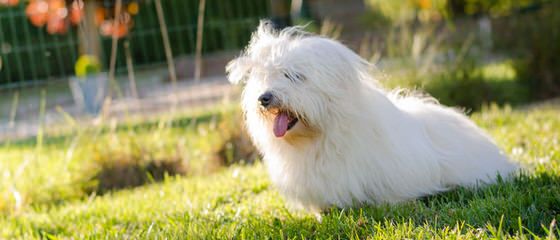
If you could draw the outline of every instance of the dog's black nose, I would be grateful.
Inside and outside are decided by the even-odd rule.
[[[269,92],[265,92],[265,93],[261,95],[258,99],[259,102],[261,106],[266,107],[271,104],[271,103],[273,99],[273,95]]]

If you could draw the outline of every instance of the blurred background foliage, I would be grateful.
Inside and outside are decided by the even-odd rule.
[[[65,33],[52,35],[44,28],[35,27],[25,14],[27,2],[22,1],[12,6],[0,6],[0,56],[5,65],[0,71],[0,88],[10,84],[20,87],[72,75],[74,64],[80,56],[78,31],[84,31],[78,27],[69,27]],[[226,1],[208,0],[206,4],[203,52],[205,54],[241,49],[248,41],[251,33],[260,19],[268,16],[268,1],[262,0],[230,0]],[[117,66],[117,71],[126,71],[126,64],[124,42],[129,43],[131,55],[136,66],[151,66],[165,63],[165,53],[160,26],[158,22],[154,0],[140,0],[138,4],[138,15],[134,17],[134,24],[129,33],[118,43]],[[165,19],[169,34],[170,45],[174,56],[194,55],[196,43],[198,6],[199,0],[165,0],[161,1]],[[112,40],[110,35],[101,37],[101,62],[104,69],[109,69],[111,44]],[[100,6],[104,6],[108,9],[116,3],[112,0],[101,0]]]
[[[560,10],[560,2],[548,0],[378,0],[348,1],[357,2],[364,6],[359,12],[348,12],[348,16],[361,19],[358,31],[353,25],[330,20],[330,13],[337,14],[336,9],[320,10],[322,6],[338,2],[344,6],[344,1],[311,0],[307,1],[249,0],[216,1],[208,0],[206,6],[202,51],[205,55],[237,51],[246,45],[254,28],[262,18],[276,18],[283,13],[287,19],[286,23],[298,24],[307,23],[310,30],[346,41],[362,41],[353,48],[370,60],[378,64],[391,81],[384,81],[390,87],[416,87],[425,90],[448,105],[457,105],[470,109],[480,109],[481,104],[490,102],[518,104],[533,100],[542,100],[560,95]],[[0,7],[0,55],[4,67],[0,71],[0,88],[10,89],[47,82],[73,74],[73,67],[78,57],[78,28],[69,28],[66,34],[48,35],[44,28],[35,28],[24,14],[25,1],[15,1],[11,7]],[[134,26],[118,45],[117,72],[126,72],[125,43],[130,46],[132,61],[137,66],[158,66],[165,62],[165,53],[153,0],[138,1],[138,13],[134,18]],[[195,51],[199,0],[164,0],[162,4],[169,33],[170,45],[175,57],[192,56]],[[106,36],[101,41],[103,69],[108,69],[111,44],[111,38]],[[498,69],[507,74],[503,76],[496,73],[488,76],[489,69]],[[294,12],[294,2],[300,2],[300,9]],[[102,1],[102,6],[115,5],[110,1]],[[350,30],[360,33],[356,35],[347,34]]]
[[[475,110],[480,109],[481,105],[492,102],[516,105],[528,102],[560,96],[560,23],[560,1],[532,0],[399,0],[394,1],[366,0],[368,11],[362,17],[362,24],[373,32],[369,39],[361,44],[361,54],[377,62],[381,69],[387,71],[380,77],[389,87],[417,87],[423,89],[447,105],[456,105]]]

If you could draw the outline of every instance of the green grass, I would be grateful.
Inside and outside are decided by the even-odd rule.
[[[189,168],[188,175],[206,174],[215,170],[213,154],[231,127],[224,127],[220,118],[231,116],[233,109],[230,105],[218,108],[198,110],[193,112],[162,116],[156,121],[134,121],[120,125],[111,122],[82,129],[78,125],[70,135],[67,131],[53,132],[42,140],[38,138],[26,139],[14,142],[6,142],[0,145],[0,202],[0,213],[12,213],[31,206],[56,203],[60,204],[66,201],[87,197],[87,189],[101,164],[106,161],[117,161],[111,156],[135,156],[140,159],[144,157],[159,159],[178,157],[185,161]]]
[[[101,148],[118,148],[128,145],[116,143],[121,139],[136,139],[164,155],[177,148],[169,146],[183,145],[189,160],[204,165],[206,155],[219,140],[220,127],[211,120],[200,122],[196,125],[163,126],[159,131],[149,125],[131,130],[116,128],[99,133],[99,140],[87,142],[89,136],[78,142],[74,155],[68,161],[67,156],[73,136],[50,144],[48,140],[40,150],[31,142],[0,147],[2,176],[0,182],[0,201],[3,205],[0,221],[0,238],[37,238],[142,239],[147,238],[198,239],[229,238],[248,239],[301,239],[352,239],[361,238],[384,239],[399,239],[448,238],[452,239],[557,238],[560,234],[555,222],[560,216],[560,108],[544,107],[528,110],[516,110],[491,106],[473,114],[472,119],[491,134],[497,142],[514,160],[522,163],[527,170],[515,180],[475,190],[463,188],[394,206],[366,206],[349,209],[333,209],[320,220],[304,212],[290,208],[268,179],[263,163],[248,166],[236,165],[221,169],[214,173],[201,173],[180,177],[167,177],[164,181],[132,189],[117,191],[100,196],[94,194],[84,195],[80,190],[84,164],[92,153],[88,143]],[[18,191],[22,199],[19,209],[15,204],[13,190]],[[229,115],[226,110],[220,116],[227,120]]]

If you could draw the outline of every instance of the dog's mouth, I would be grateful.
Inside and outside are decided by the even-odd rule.
[[[279,110],[274,120],[273,132],[276,137],[283,137],[286,133],[288,131],[293,128],[298,121],[298,118],[292,112],[284,110]]]

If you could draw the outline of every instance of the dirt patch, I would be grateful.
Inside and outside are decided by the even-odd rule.
[[[84,189],[87,194],[94,192],[101,194],[111,191],[116,190],[135,187],[150,183],[164,180],[166,176],[183,175],[188,174],[188,167],[185,160],[178,156],[174,156],[165,158],[155,159],[148,156],[129,155],[121,154],[111,154],[109,153],[101,159],[97,159],[97,169],[99,169],[95,175],[89,179]]]

